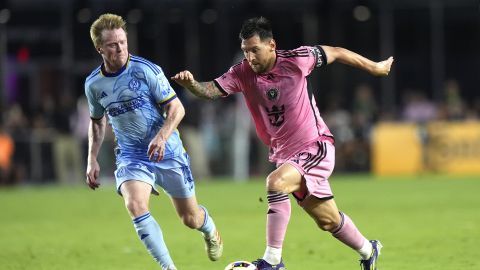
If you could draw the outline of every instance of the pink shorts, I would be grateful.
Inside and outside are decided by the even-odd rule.
[[[330,199],[334,197],[328,180],[333,171],[335,163],[335,148],[332,140],[328,139],[326,140],[314,142],[306,147],[305,149],[294,155],[285,162],[292,165],[298,170],[305,180],[300,191],[293,192],[293,196],[297,199],[297,202],[301,205],[303,200],[308,196],[312,195],[320,199]]]

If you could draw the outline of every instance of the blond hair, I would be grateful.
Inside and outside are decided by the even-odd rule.
[[[107,13],[102,15],[96,20],[92,24],[90,28],[90,35],[95,48],[98,48],[103,43],[102,38],[102,30],[112,30],[121,28],[127,33],[125,20],[121,16],[113,14]]]

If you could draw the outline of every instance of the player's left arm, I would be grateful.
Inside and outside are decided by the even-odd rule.
[[[150,160],[159,161],[163,159],[164,154],[167,141],[170,136],[177,127],[183,118],[185,114],[185,110],[181,102],[178,98],[175,98],[169,102],[165,105],[162,106],[166,114],[166,118],[161,128],[156,135],[152,140],[149,145],[147,154],[149,155]],[[155,158],[155,153],[157,155]]]
[[[371,60],[361,55],[347,49],[340,47],[334,47],[322,45],[322,47],[325,52],[328,64],[332,63],[336,61],[345,64],[364,70],[375,76],[386,76],[390,73],[391,66],[394,60],[392,56],[387,59],[383,61],[377,62]]]

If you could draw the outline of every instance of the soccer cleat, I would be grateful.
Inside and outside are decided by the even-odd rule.
[[[362,270],[377,270],[377,261],[380,254],[381,248],[383,247],[379,240],[369,240],[372,245],[373,249],[370,258],[366,259],[361,259],[360,261],[360,265]]]
[[[270,264],[266,261],[262,259],[258,259],[252,262],[257,268],[257,270],[286,270],[285,266],[282,260],[278,265],[272,265]]]
[[[215,232],[212,238],[209,238],[204,235],[204,239],[206,244],[205,249],[206,247],[207,254],[209,258],[211,261],[215,261],[219,259],[222,255],[223,251],[223,242],[217,229]]]

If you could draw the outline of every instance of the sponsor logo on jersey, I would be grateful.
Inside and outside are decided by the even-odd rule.
[[[142,97],[139,97],[121,104],[115,107],[109,108],[107,111],[109,116],[114,117],[136,109],[142,107],[145,103],[146,105],[146,100],[142,99]]]
[[[282,105],[278,107],[275,105],[270,109],[266,108],[267,113],[269,117],[270,123],[272,125],[278,127],[282,125],[284,121],[284,117],[285,109],[284,105]]]

